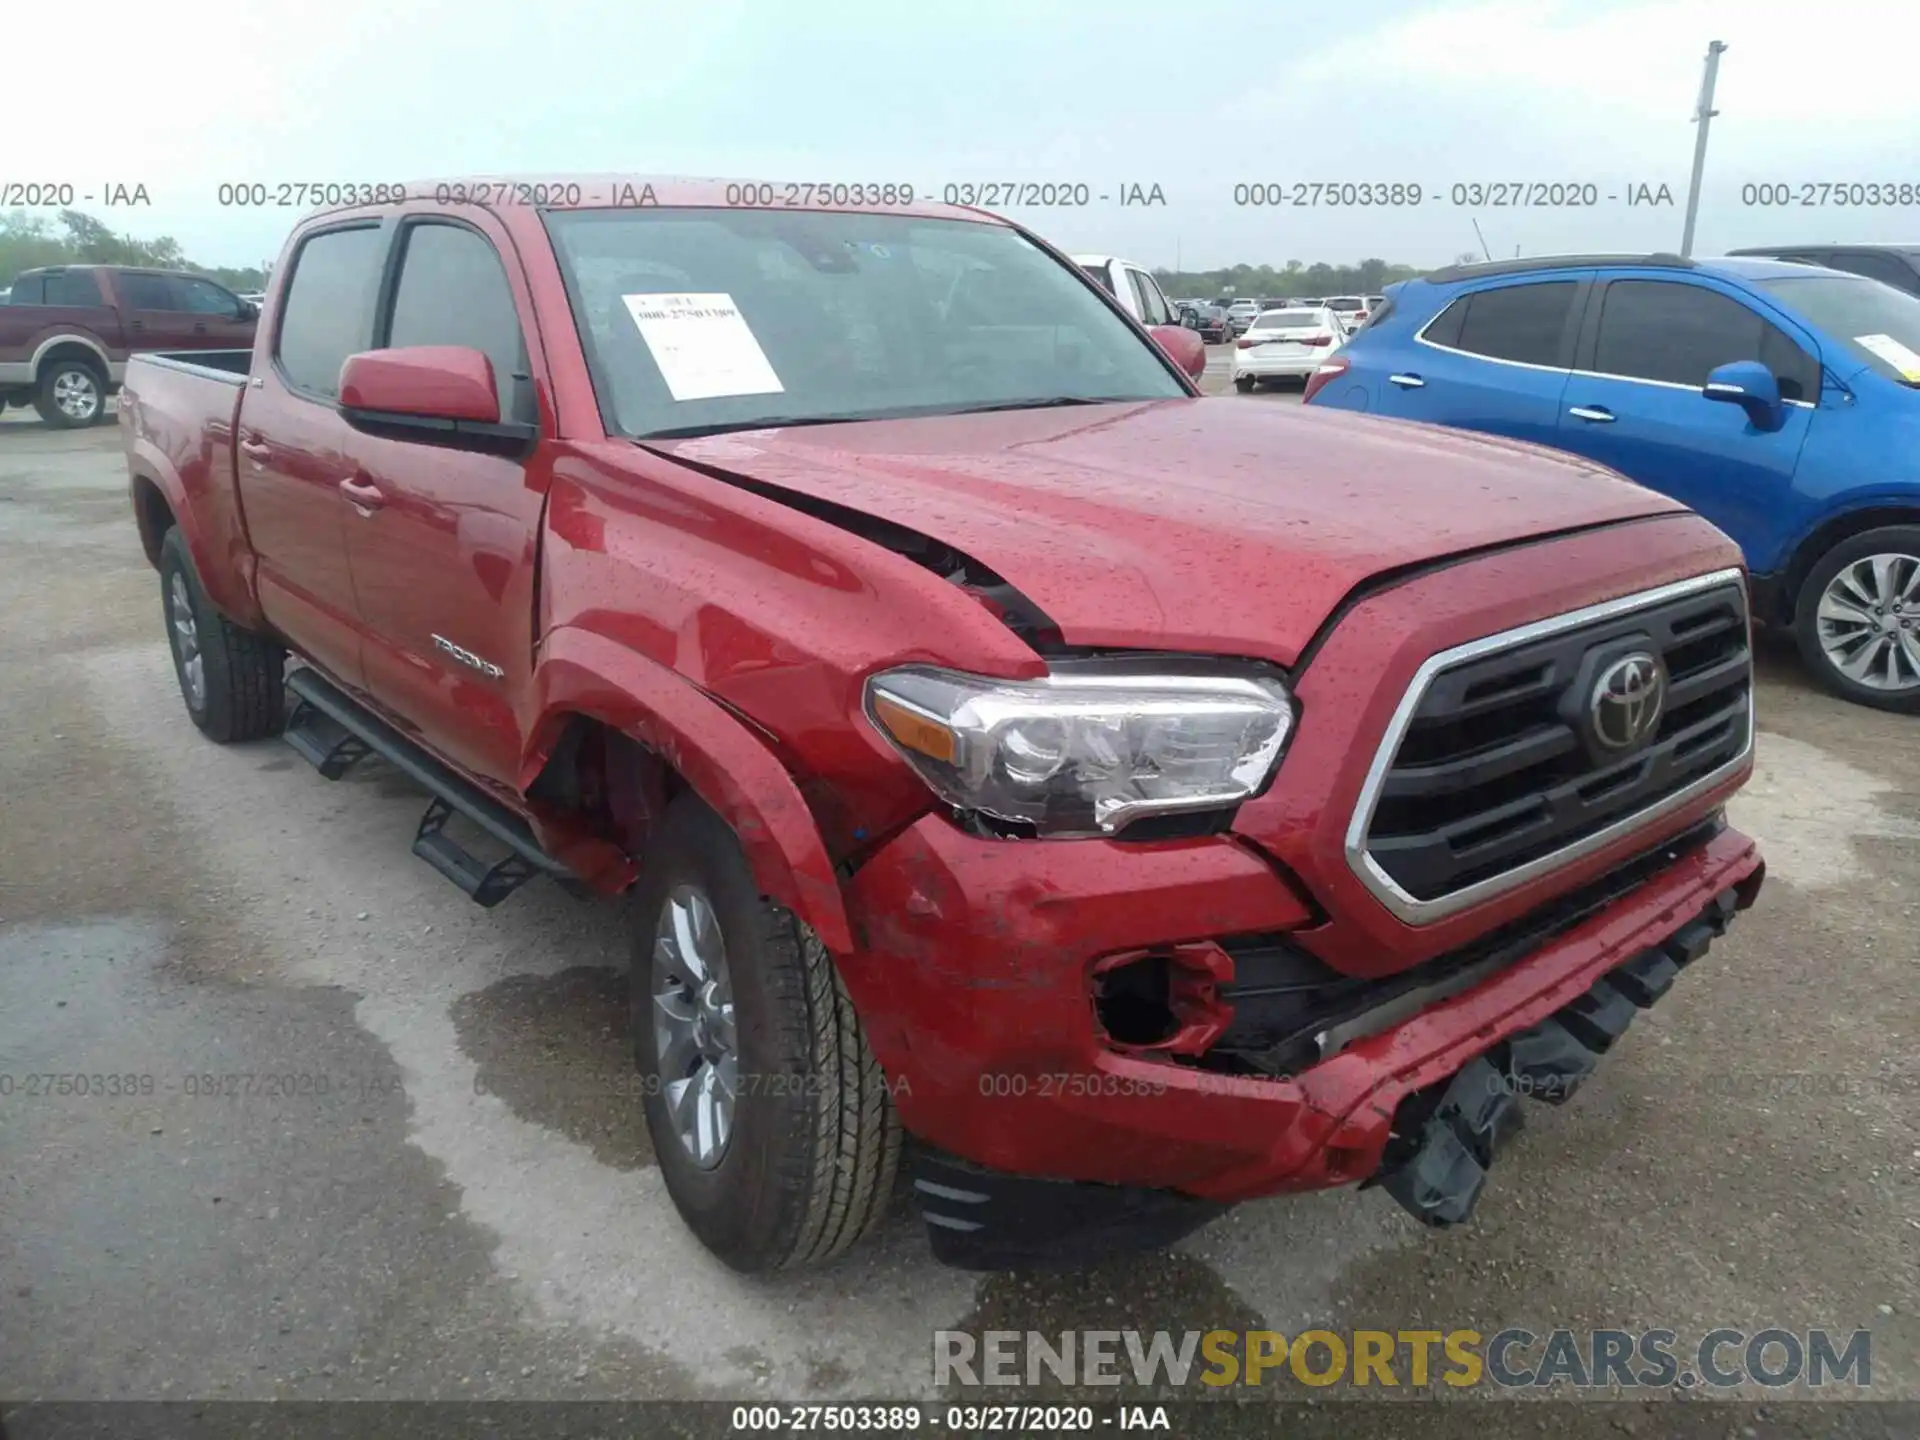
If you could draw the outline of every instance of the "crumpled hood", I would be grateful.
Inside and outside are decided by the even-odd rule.
[[[1053,618],[1068,644],[1231,653],[1291,664],[1346,595],[1381,572],[1533,537],[1685,509],[1601,467],[1536,446],[1432,427],[1236,398],[1212,398],[802,427],[647,443],[649,449],[716,471],[835,503],[922,532],[997,571]]]

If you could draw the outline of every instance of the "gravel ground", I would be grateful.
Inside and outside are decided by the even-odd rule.
[[[910,1217],[830,1270],[768,1283],[734,1277],[690,1243],[665,1198],[636,1104],[577,1093],[626,1071],[622,914],[534,885],[496,912],[478,910],[407,853],[422,797],[377,761],[330,786],[277,741],[223,749],[204,742],[183,715],[161,632],[157,582],[137,549],[114,428],[59,434],[9,410],[0,436],[0,1072],[154,1075],[152,1095],[0,1099],[0,1394],[20,1398],[530,1398],[927,1396],[933,1329],[1500,1328],[1871,1329],[1875,1395],[1920,1399],[1920,1005],[1914,919],[1920,896],[1920,755],[1912,722],[1845,706],[1812,690],[1777,643],[1763,656],[1760,771],[1733,816],[1765,844],[1771,875],[1760,905],[1632,1031],[1573,1105],[1537,1110],[1466,1230],[1422,1233],[1377,1191],[1246,1205],[1175,1250],[1068,1277],[973,1277],[935,1267]],[[1666,1433],[1666,1398],[1644,1404],[1500,1402],[1497,1431],[1539,1414],[1537,1433]],[[1878,1407],[1820,1408],[1773,1400],[1801,1434],[1884,1433]],[[244,1072],[298,1076],[294,1095],[206,1098],[188,1076]],[[1355,1409],[1340,1434],[1401,1434],[1399,1422]],[[1234,398],[1230,403],[1296,403],[1297,391]],[[1226,388],[1222,350],[1206,388]]]

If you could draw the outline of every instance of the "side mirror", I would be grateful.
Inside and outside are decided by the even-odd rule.
[[[1710,372],[1701,392],[1706,399],[1741,405],[1756,428],[1767,431],[1778,430],[1784,422],[1785,412],[1777,378],[1765,365],[1757,361],[1736,361],[1717,367]]]
[[[260,313],[260,307],[252,301],[240,300],[238,304],[238,309],[235,319],[240,321],[258,320]]]
[[[1203,377],[1206,367],[1206,347],[1195,330],[1173,325],[1150,326],[1149,333],[1168,356],[1196,381]]]
[[[461,346],[416,346],[364,352],[349,356],[341,368],[338,411],[350,426],[365,433],[453,448],[512,454],[524,450],[537,436],[536,426],[502,421],[492,364],[483,351]]]

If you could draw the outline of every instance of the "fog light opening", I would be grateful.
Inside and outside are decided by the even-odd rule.
[[[1103,1031],[1117,1046],[1150,1047],[1164,1044],[1176,1036],[1182,1025],[1171,1006],[1172,962],[1167,955],[1144,955],[1098,974],[1095,984],[1095,1012]]]
[[[1187,1057],[1199,1056],[1216,1041],[1232,1020],[1232,1009],[1219,994],[1219,983],[1232,979],[1232,960],[1222,948],[1212,942],[1195,942],[1110,956],[1095,966],[1092,983],[1095,1018],[1109,1043],[1117,1050]]]

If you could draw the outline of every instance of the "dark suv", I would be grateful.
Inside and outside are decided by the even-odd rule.
[[[1816,265],[1872,278],[1912,294],[1920,295],[1920,243],[1904,245],[1854,245],[1827,243],[1801,246],[1753,247],[1728,251],[1731,256],[1766,257]]]

